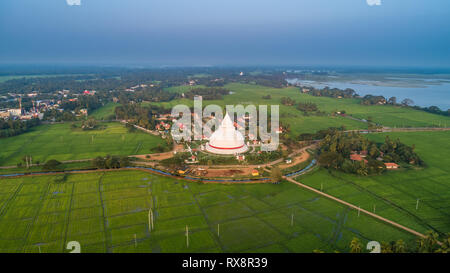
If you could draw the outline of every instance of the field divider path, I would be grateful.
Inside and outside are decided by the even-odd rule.
[[[376,214],[360,208],[354,205],[333,196],[311,187],[296,181],[292,178],[284,177],[286,180],[292,183],[311,191],[316,193],[329,199],[333,200],[349,207],[356,210],[366,214],[374,218],[394,226],[410,233],[421,238],[426,238],[426,236],[425,235],[414,230],[399,224],[395,222],[380,216]]]
[[[66,246],[68,242],[67,243],[67,239],[69,231],[70,223],[71,219],[71,215],[72,211],[75,188],[75,184],[74,182],[70,182],[72,183],[72,189],[70,197],[70,201],[69,206],[66,217],[66,223],[64,235],[64,245],[62,246]]]
[[[198,200],[196,195],[188,185],[188,187],[189,191],[194,199],[195,204],[198,206],[209,228],[208,229],[212,234],[217,244],[223,252],[226,252],[224,247],[220,240],[220,239],[217,234],[217,233],[214,232],[214,227],[211,222],[210,222],[206,213]]]
[[[112,252],[112,250],[111,246],[109,246],[110,239],[108,235],[109,235],[109,233],[107,229],[107,219],[105,206],[102,195],[103,191],[102,179],[105,174],[105,172],[103,172],[99,179],[99,194],[100,202],[102,210],[103,221],[105,240],[105,245],[107,252]]]

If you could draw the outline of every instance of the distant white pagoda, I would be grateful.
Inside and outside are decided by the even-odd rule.
[[[243,135],[235,128],[232,121],[230,117],[227,113],[218,129],[213,133],[209,139],[209,142],[206,146],[206,150],[212,153],[226,155],[237,154],[247,152],[248,148],[245,144]]]

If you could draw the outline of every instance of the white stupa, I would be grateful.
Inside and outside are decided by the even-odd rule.
[[[227,113],[218,129],[213,133],[209,139],[209,142],[206,146],[206,150],[212,153],[219,154],[227,155],[241,153],[247,152],[248,148],[245,144],[243,135],[235,128],[231,119]]]

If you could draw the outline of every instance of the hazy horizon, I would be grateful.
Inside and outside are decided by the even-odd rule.
[[[270,65],[400,67],[450,67],[450,34],[450,2],[443,0],[426,1],[416,0],[382,0],[379,5],[369,5],[366,0],[302,0],[249,0],[245,1],[231,0],[210,1],[206,0],[187,1],[179,0],[155,1],[131,0],[81,0],[80,5],[68,5],[67,0],[2,0],[0,4],[0,64],[45,64],[151,66],[239,66]],[[79,2],[72,0],[71,4]]]

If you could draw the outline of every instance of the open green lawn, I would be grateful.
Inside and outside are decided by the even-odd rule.
[[[325,192],[373,212],[374,206],[377,213],[384,217],[397,221],[401,224],[421,232],[432,230],[442,233],[450,232],[450,160],[449,156],[450,146],[450,132],[445,132],[418,132],[379,134],[372,134],[368,137],[382,143],[387,134],[392,138],[399,138],[403,142],[409,145],[415,144],[417,152],[426,163],[427,167],[417,170],[402,170],[390,171],[383,175],[368,177],[363,177],[336,172],[330,173],[323,169],[298,178],[298,181],[319,189],[322,185]],[[419,207],[416,211],[417,199],[419,199]]]
[[[159,137],[148,134],[138,131],[133,133],[129,133],[125,126],[117,122],[103,123],[107,129],[101,130],[83,131],[80,129],[73,130],[70,123],[47,125],[41,125],[32,129],[31,131],[18,136],[0,139],[0,166],[9,166],[16,165],[26,155],[31,155],[34,162],[40,161],[41,163],[50,159],[54,159],[62,161],[67,160],[88,159],[109,154],[114,155],[133,155],[151,153],[150,149],[159,144],[166,145],[164,140]]]
[[[67,175],[65,182],[57,182],[58,176],[43,176],[0,179],[0,252],[40,252],[64,252],[68,252],[65,247],[69,241],[80,241],[82,252],[311,252],[316,249],[331,252],[336,250],[346,252],[352,238],[357,237],[364,242],[371,240],[388,241],[401,238],[413,246],[415,237],[364,215],[358,217],[356,212],[287,182],[279,184],[233,185],[206,184],[180,181],[139,171],[117,171],[104,173],[74,174]],[[148,212],[151,207],[155,215],[154,230],[149,232]],[[186,247],[185,227],[189,228],[189,248]],[[295,219],[291,225],[292,214]]]
[[[333,126],[338,127],[344,125],[348,129],[367,129],[367,124],[365,123],[341,117],[333,117],[328,115],[337,111],[345,111],[357,118],[366,119],[370,116],[376,122],[385,126],[398,127],[450,126],[450,117],[436,115],[416,110],[405,108],[386,105],[380,106],[364,106],[360,104],[359,99],[336,99],[325,97],[316,97],[306,94],[302,94],[299,89],[293,87],[280,89],[248,84],[233,83],[224,86],[233,92],[233,94],[224,96],[222,100],[217,100],[203,101],[203,105],[216,104],[221,106],[242,104],[243,106],[251,104],[258,105],[280,105],[280,120],[291,125],[292,134],[295,136],[301,133],[310,133]],[[305,116],[293,106],[285,106],[280,103],[282,97],[289,97],[299,102],[311,102],[316,103],[321,111],[325,111],[328,114],[324,116]],[[189,106],[193,106],[193,101],[186,99],[180,99],[169,102],[157,103],[167,108],[171,108],[178,104],[184,104]],[[184,92],[193,87],[185,86],[181,86],[170,89],[176,92]],[[270,94],[272,99],[266,100],[261,97]]]
[[[89,113],[89,117],[95,118],[97,120],[107,120],[114,116],[115,119],[115,113],[114,111],[116,107],[120,105],[120,104],[112,102],[110,102],[105,105],[98,109],[97,109],[91,113]]]

